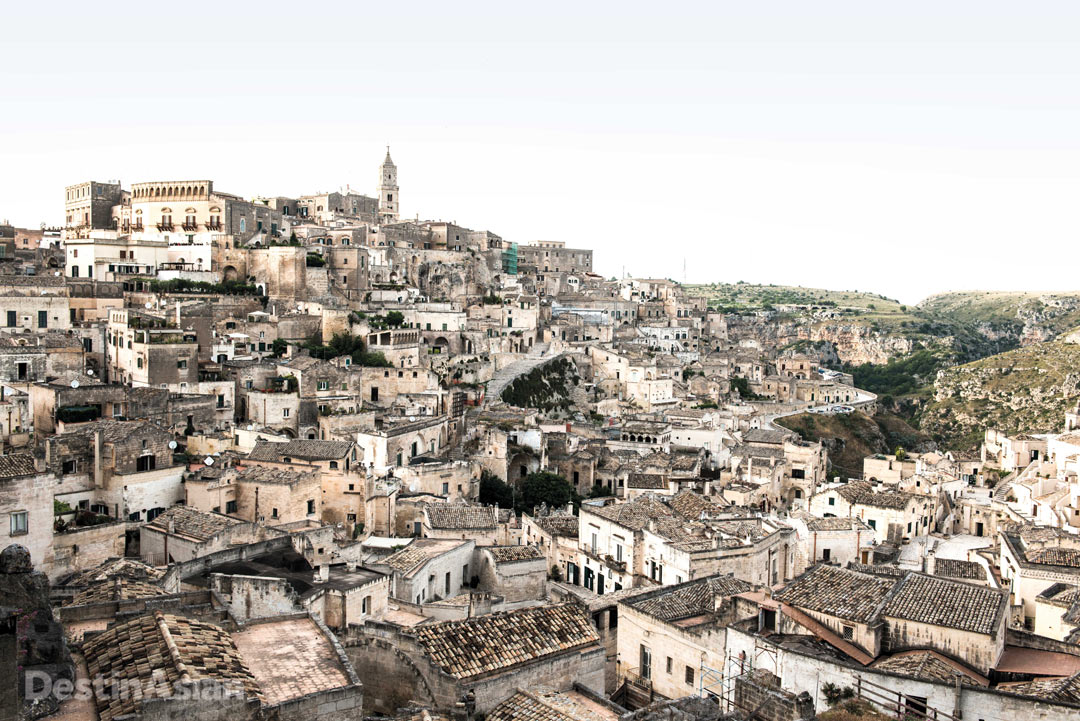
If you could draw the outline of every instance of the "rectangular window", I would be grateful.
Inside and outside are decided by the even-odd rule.
[[[188,365],[188,364],[186,359],[182,359],[177,361],[177,368],[180,369],[187,369]]]
[[[38,313],[38,328],[44,329],[48,327],[48,312],[44,310],[40,310]]]
[[[673,670],[673,659],[670,657],[666,657],[666,673],[671,674]]]
[[[17,324],[17,312],[8,310],[7,313],[7,327],[15,327]]]
[[[231,500],[226,502],[226,513],[232,514],[237,512],[237,501]]]
[[[844,640],[851,641],[854,639],[854,627],[846,625],[842,626],[842,635]]]
[[[318,390],[323,391],[328,390],[329,386],[329,381],[324,380],[318,381],[317,388]]]
[[[685,669],[684,677],[686,685],[693,687],[695,681],[695,671],[691,666],[686,666]]]
[[[278,518],[278,509],[276,508],[272,508],[272,512],[271,516],[274,520]]]
[[[307,502],[307,515],[311,515],[315,513],[315,500],[310,498]]]
[[[283,418],[287,418],[291,416],[290,415],[291,409],[287,408],[282,409]]]
[[[10,513],[10,535],[20,535],[28,533],[28,512],[24,511]]]
[[[651,679],[651,650],[647,647],[641,644],[640,648],[639,665],[639,674],[642,678],[647,680]]]

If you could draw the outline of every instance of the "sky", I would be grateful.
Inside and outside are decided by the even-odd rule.
[[[387,144],[398,166],[402,216],[449,220],[521,243],[544,239],[592,249],[597,273],[704,282],[757,282],[874,291],[910,304],[939,291],[975,289],[1076,290],[1080,246],[1080,2],[918,1],[671,2],[394,2],[128,3],[17,3],[0,11],[7,32],[0,58],[0,217],[23,227],[63,222],[63,186],[87,180],[213,179],[216,188],[235,194],[296,196],[345,186],[373,195]]]

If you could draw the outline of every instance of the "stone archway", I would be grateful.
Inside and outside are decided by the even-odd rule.
[[[238,279],[238,272],[236,268],[231,265],[227,265],[223,270],[223,279],[226,281],[234,281]]]
[[[363,711],[365,717],[377,713],[392,715],[400,708],[412,705],[435,707],[437,703],[436,695],[419,667],[405,654],[386,640],[362,636],[346,642],[344,650],[364,688]]]

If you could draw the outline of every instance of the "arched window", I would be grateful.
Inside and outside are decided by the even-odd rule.
[[[240,232],[242,233],[246,231],[246,218],[241,218],[240,221]]]

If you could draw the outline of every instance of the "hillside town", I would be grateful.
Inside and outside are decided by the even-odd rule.
[[[213,180],[86,181],[63,187],[63,227],[0,227],[0,668],[3,719],[72,721],[362,721],[710,721],[724,719],[808,720],[845,710],[853,716],[940,721],[1056,720],[1080,717],[1080,404],[1042,428],[983,428],[978,448],[899,445],[839,465],[849,448],[800,429],[874,414],[883,401],[820,347],[758,331],[779,308],[737,318],[672,279],[599,274],[592,251],[556,240],[519,240],[418,214],[388,149],[369,190],[343,188],[295,197],[245,197],[217,188]],[[802,310],[839,316],[836,304]]]

